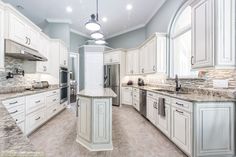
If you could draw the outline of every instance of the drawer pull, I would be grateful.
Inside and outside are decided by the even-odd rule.
[[[181,114],[185,113],[184,112],[177,110],[175,111]]]
[[[13,102],[9,103],[11,105],[18,103],[18,101]]]
[[[57,91],[52,92],[55,94],[56,92]]]
[[[37,101],[34,102],[36,103],[40,103],[42,101],[39,100]]]
[[[10,114],[14,114],[18,112],[18,110],[11,112],[10,113]]]
[[[148,94],[149,96],[153,96],[153,94]]]
[[[176,102],[176,105],[183,106],[185,106],[183,104]]]
[[[54,102],[58,99],[54,99],[53,102]]]
[[[19,119],[15,119],[16,123],[18,120]]]
[[[34,120],[38,120],[42,117],[39,117]]]
[[[54,109],[53,112],[54,112],[58,109]]]

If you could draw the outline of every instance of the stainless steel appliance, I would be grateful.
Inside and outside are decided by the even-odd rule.
[[[63,67],[60,67],[60,102],[61,104],[67,101],[68,99],[68,69]]]
[[[113,105],[118,106],[120,106],[120,65],[118,64],[114,64],[116,65],[104,65],[104,87],[107,88],[111,88],[117,95],[117,97],[112,99],[112,101]]]
[[[26,47],[11,40],[7,39],[5,41],[5,53],[8,57],[9,56],[21,59],[26,59],[32,61],[47,61],[47,58],[42,55],[36,50]]]
[[[140,96],[140,112],[145,118],[147,115],[147,114],[146,111],[147,113],[146,108],[146,92],[147,94],[146,90],[140,90],[140,94],[139,92]]]

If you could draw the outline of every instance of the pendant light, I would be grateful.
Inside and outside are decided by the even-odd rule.
[[[106,44],[106,41],[102,39],[98,39],[100,40],[96,40],[95,43],[101,45]]]
[[[97,31],[101,29],[101,26],[98,22],[98,0],[96,0],[96,15],[94,14],[91,15],[91,19],[86,23],[85,24],[86,29],[90,30],[91,31]]]
[[[100,39],[104,37],[104,35],[99,31],[95,31],[97,32],[93,32],[91,35],[92,38],[96,39]]]

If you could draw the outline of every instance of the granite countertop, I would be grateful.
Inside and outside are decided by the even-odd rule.
[[[112,89],[108,88],[99,88],[97,89],[85,89],[80,91],[78,95],[79,96],[89,97],[94,98],[110,98],[117,97],[117,96],[113,91]]]
[[[189,92],[184,94],[172,94],[165,92],[161,91],[157,91],[154,89],[166,89],[164,88],[160,88],[153,86],[147,86],[129,85],[122,85],[124,86],[137,88],[142,89],[153,92],[159,94],[160,94],[174,98],[175,98],[190,102],[236,102],[236,99],[227,97],[217,96],[210,95],[206,94],[194,93]]]
[[[27,137],[23,134],[21,130],[17,125],[15,121],[11,116],[5,107],[2,103],[3,100],[11,99],[13,98],[30,95],[49,91],[57,89],[59,89],[59,86],[52,86],[46,89],[41,89],[29,91],[26,90],[26,91],[18,93],[12,93],[0,94],[0,145],[0,156],[30,156],[41,157],[45,154],[41,152],[37,152],[33,145],[32,145]]]

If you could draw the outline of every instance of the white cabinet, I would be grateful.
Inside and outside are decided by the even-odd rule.
[[[58,40],[51,40],[49,46],[50,44],[49,55],[49,60],[50,64],[49,65],[50,75],[54,77],[52,78],[55,78],[55,83],[58,84],[59,84],[59,75],[60,59],[60,41]]]
[[[146,45],[147,46],[146,49],[146,58],[147,56],[146,65],[144,66],[145,70],[144,68],[144,73],[155,73],[156,71],[156,62],[157,52],[157,48],[156,37],[155,37],[149,41]]]
[[[191,3],[192,9],[192,56],[191,60],[193,69],[206,68],[211,67],[220,68],[231,67],[235,67],[236,64],[235,57],[235,0],[198,0]]]
[[[60,44],[60,65],[66,67],[68,66],[68,59],[69,55],[68,57],[68,51],[66,46],[64,42],[61,41]]]
[[[224,103],[220,102],[215,102],[217,103],[201,103],[194,105],[195,107],[195,115],[194,119],[195,125],[194,132],[195,144],[194,142],[195,150],[195,156],[227,156],[234,156],[234,149],[235,134],[234,130],[235,122],[235,104],[233,103],[228,102]]]
[[[11,12],[13,11],[7,10],[6,17],[6,21],[8,21],[8,27],[7,38],[12,40],[20,44],[24,45],[33,49],[38,50],[39,32],[39,31],[34,28],[24,20],[20,17],[21,16],[16,13]]]
[[[133,88],[133,101],[132,99],[133,107],[138,111],[140,111],[140,99],[139,92],[140,92],[138,88]]]
[[[166,34],[159,34],[157,35],[156,44],[157,42],[156,46],[157,56],[156,68],[156,72],[162,73],[166,73],[167,71],[167,39]]]
[[[122,87],[122,104],[131,105],[132,105],[133,93],[132,95],[133,91],[132,93],[132,87]]]
[[[157,102],[156,95],[154,93],[148,92],[147,95],[147,99],[146,101],[147,105],[146,103],[147,107],[147,119],[149,119],[149,121],[155,125],[156,125],[157,121]]]
[[[119,51],[111,51],[113,52],[108,52],[104,53],[104,64],[119,64],[121,59],[121,53],[123,52]]]
[[[171,140],[182,149],[185,153],[190,154],[191,154],[191,149],[192,145],[191,141],[192,133],[191,120],[192,122],[191,114],[185,111],[175,107],[172,107],[171,112],[172,119],[172,123],[171,127],[172,129]]]
[[[128,75],[139,74],[139,49],[134,49],[136,50],[130,50],[126,52],[126,74]]]
[[[4,52],[4,29],[5,31],[4,26],[4,10],[2,6],[0,4],[0,71],[4,71],[4,57],[5,59]]]
[[[214,0],[197,0],[192,6],[192,58],[191,60],[192,64],[192,68],[212,67],[214,64],[213,52],[214,50],[214,41],[213,43],[214,37],[214,8],[213,3],[214,5]]]

